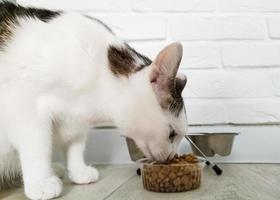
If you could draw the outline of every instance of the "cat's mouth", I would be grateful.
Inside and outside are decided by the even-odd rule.
[[[130,157],[132,161],[154,161],[158,161],[163,162],[165,161],[173,158],[175,154],[175,152],[168,153],[164,154],[165,153],[160,152],[155,156],[152,152],[148,145],[145,145],[145,148],[139,148],[133,139],[129,138],[126,138],[126,141]]]

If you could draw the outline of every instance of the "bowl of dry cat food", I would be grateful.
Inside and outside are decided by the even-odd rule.
[[[193,154],[185,154],[180,156],[176,155],[173,159],[165,163],[159,163],[155,162],[151,163],[144,163],[141,168],[142,180],[144,188],[150,191],[159,192],[180,192],[187,191],[195,189],[199,187],[201,183],[202,171],[202,165],[200,160]]]

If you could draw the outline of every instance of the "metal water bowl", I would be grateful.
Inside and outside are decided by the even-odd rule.
[[[205,155],[209,157],[213,156],[217,154],[221,156],[226,156],[230,155],[232,148],[235,136],[239,134],[237,133],[229,132],[211,133],[207,133],[203,132],[201,133],[192,133],[188,134],[188,135],[195,144]],[[200,152],[192,145],[191,144],[192,150],[196,155],[201,156]]]
[[[145,158],[145,156],[142,152],[137,146],[133,139],[127,138],[126,137],[126,141],[130,157],[132,161],[137,161],[141,159]]]

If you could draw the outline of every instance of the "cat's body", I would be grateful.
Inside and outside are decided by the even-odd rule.
[[[96,169],[85,164],[83,158],[83,154],[86,137],[89,128],[100,122],[111,122],[120,128],[125,135],[134,139],[147,157],[159,160],[164,160],[172,156],[177,145],[186,129],[185,115],[182,111],[181,93],[186,81],[184,77],[175,78],[181,57],[181,47],[177,44],[171,45],[159,55],[153,65],[150,60],[135,51],[115,36],[108,28],[98,21],[77,13],[72,13],[45,11],[41,14],[42,10],[32,11],[6,3],[0,3],[1,9],[5,8],[15,14],[8,20],[0,21],[0,26],[2,30],[0,34],[0,169],[0,184],[17,178],[22,168],[25,192],[30,199],[49,199],[57,196],[61,193],[62,187],[61,181],[55,176],[51,166],[51,154],[52,146],[55,142],[64,150],[69,177],[74,182],[80,184],[95,182],[98,178],[98,173]],[[178,136],[170,142],[170,127],[175,130]],[[168,65],[173,65],[168,69],[163,69]]]

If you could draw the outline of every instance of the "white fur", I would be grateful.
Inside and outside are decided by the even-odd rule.
[[[0,176],[8,174],[6,170],[19,171],[19,162],[17,162],[15,149],[18,153],[22,169],[26,195],[32,199],[49,199],[59,196],[62,190],[62,183],[54,174],[51,164],[51,152],[53,143],[59,143],[64,150],[70,179],[74,182],[80,184],[95,182],[99,176],[96,169],[85,164],[83,154],[87,132],[89,128],[100,122],[111,121],[122,130],[125,135],[134,139],[147,156],[160,160],[164,160],[173,153],[182,136],[176,138],[172,145],[168,139],[169,131],[169,124],[174,125],[181,136],[186,129],[185,116],[182,112],[178,118],[161,109],[149,80],[150,66],[132,75],[128,78],[115,76],[108,67],[107,48],[109,44],[122,45],[124,44],[101,25],[79,14],[67,13],[47,23],[32,18],[20,19],[20,26],[17,26],[6,50],[0,56]],[[10,168],[11,162],[15,166]]]

